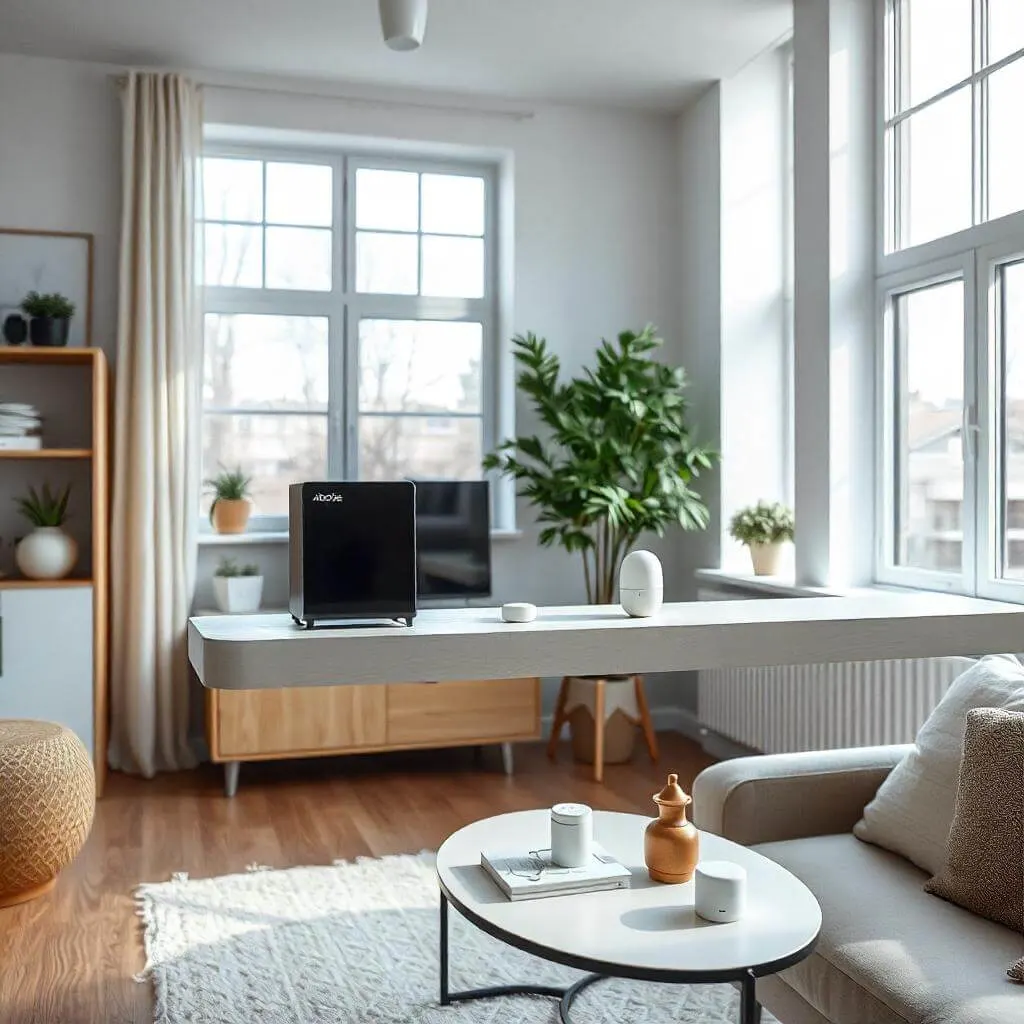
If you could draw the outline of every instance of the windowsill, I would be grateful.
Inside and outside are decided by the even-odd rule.
[[[285,544],[290,540],[288,530],[282,531],[250,531],[240,534],[219,534],[212,532],[203,532],[199,534],[198,545],[215,547],[242,545]],[[493,529],[490,534],[492,542],[502,542],[520,540],[523,536],[523,531],[516,529]]]
[[[720,569],[705,568],[696,570],[694,575],[698,581],[708,584],[717,584],[728,588],[783,597],[839,597],[866,596],[883,592],[898,592],[912,589],[879,584],[865,587],[819,587],[797,584],[792,576],[756,576],[752,574]]]

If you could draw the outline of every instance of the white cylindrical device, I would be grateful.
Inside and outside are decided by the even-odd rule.
[[[620,603],[628,615],[635,617],[650,617],[657,613],[663,602],[663,575],[661,562],[655,554],[646,550],[636,550],[626,555],[621,564],[619,575]]]
[[[422,44],[425,32],[427,19],[427,0],[379,0],[379,9],[382,31],[386,45],[393,50],[408,51],[416,49]]]
[[[695,908],[697,915],[708,921],[728,923],[738,920],[744,914],[746,899],[746,870],[739,865],[725,861],[698,862],[695,872]]]
[[[593,842],[593,815],[590,806],[577,803],[560,803],[551,807],[551,842],[552,862],[559,866],[572,868],[585,866],[590,862]]]

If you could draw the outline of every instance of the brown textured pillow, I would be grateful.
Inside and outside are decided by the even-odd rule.
[[[993,708],[978,708],[968,712],[964,740],[964,754],[960,770],[954,816],[949,836],[945,866],[925,885],[926,890],[979,915],[1019,931],[1024,931],[1024,714]]]

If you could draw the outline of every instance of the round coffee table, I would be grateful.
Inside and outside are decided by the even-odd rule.
[[[811,954],[821,927],[821,908],[808,888],[784,868],[753,851],[710,833],[701,833],[701,857],[705,860],[728,860],[743,866],[747,873],[747,905],[744,917],[735,923],[707,923],[694,914],[694,884],[664,885],[650,881],[643,863],[643,834],[649,817],[600,811],[594,813],[594,838],[633,872],[629,889],[519,901],[508,900],[479,865],[481,849],[511,850],[548,847],[550,812],[546,809],[506,814],[478,821],[456,832],[443,843],[436,857],[440,888],[440,1004],[505,995],[538,994],[558,998],[561,1022],[568,1022],[572,1003],[582,989],[606,977],[678,984],[737,982],[741,985],[740,1024],[756,1024],[761,1014],[756,997],[756,978],[783,970]],[[568,988],[524,984],[452,992],[449,988],[448,904],[478,928],[514,947],[548,960],[592,973]]]

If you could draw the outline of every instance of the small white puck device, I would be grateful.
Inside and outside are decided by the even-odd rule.
[[[746,870],[739,865],[725,861],[699,862],[695,872],[695,908],[697,915],[708,921],[727,923],[736,921],[744,915],[746,900]]]
[[[501,610],[501,617],[503,621],[513,623],[526,623],[535,620],[537,613],[537,608],[534,604],[522,602],[513,602],[502,605]]]
[[[587,805],[579,803],[558,803],[551,808],[551,846],[552,862],[557,865],[568,868],[582,867],[588,864],[592,853],[593,837],[593,818],[592,809]]]

